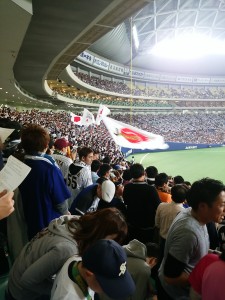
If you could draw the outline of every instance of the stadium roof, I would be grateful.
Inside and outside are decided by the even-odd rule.
[[[1,58],[0,79],[0,97],[8,103],[15,100],[20,102],[22,106],[26,101],[30,101],[31,105],[35,105],[36,99],[48,99],[43,87],[45,79],[56,80],[61,72],[79,53],[88,48],[97,54],[117,62],[151,70],[175,72],[220,75],[225,75],[225,57],[209,57],[205,60],[200,59],[193,64],[176,64],[172,61],[167,61],[155,57],[147,53],[152,46],[166,37],[173,37],[180,33],[199,31],[210,36],[225,40],[225,5],[224,0],[121,0],[95,0],[91,1],[85,0],[66,0],[62,1],[56,0],[0,0],[0,35],[1,41],[0,54]],[[131,48],[131,15],[132,17],[132,25],[136,24],[140,45],[138,50],[132,48],[133,56],[132,63],[130,58]],[[27,92],[35,96],[33,100],[27,98],[25,93],[23,97],[14,86],[15,80]],[[43,101],[43,105],[48,105]]]

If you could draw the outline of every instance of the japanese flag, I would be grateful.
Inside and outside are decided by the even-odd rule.
[[[87,125],[95,124],[95,121],[94,116],[91,112],[86,109],[84,109],[83,114],[82,121],[82,125],[84,125],[89,126]]]
[[[71,118],[71,122],[77,125],[83,126],[82,125],[82,116],[80,116],[76,115],[71,112],[70,114]]]
[[[102,119],[107,128],[109,132],[116,144],[122,147],[133,149],[148,149],[152,150],[157,149],[166,149],[169,147],[168,146],[164,141],[163,137],[140,129],[136,127],[118,121],[110,118],[108,117],[103,117]]]
[[[100,104],[96,119],[96,125],[100,125],[100,123],[102,119],[102,117],[107,116],[109,113],[110,115],[110,110],[105,106],[101,104]]]

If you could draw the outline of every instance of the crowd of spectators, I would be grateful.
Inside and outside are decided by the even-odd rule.
[[[131,117],[130,114],[119,114],[111,116],[113,118],[128,124],[132,123],[132,125],[152,133],[162,135],[166,142],[183,142],[192,143],[215,144],[223,144],[225,140],[224,127],[225,129],[224,113],[213,114],[198,113],[198,114],[136,114]],[[87,146],[99,150],[103,157],[109,155],[114,163],[118,159],[122,159],[122,154],[112,139],[103,123],[101,123],[101,126],[93,125],[88,128],[75,125],[71,122],[70,117],[68,112],[56,112],[50,111],[46,112],[35,110],[19,112],[10,108],[1,108],[0,113],[0,117],[8,117],[12,120],[17,121],[22,124],[32,123],[36,123],[48,129],[50,133],[54,138],[65,137],[75,145],[80,147],[83,146]]]
[[[135,85],[131,88],[125,81],[111,81],[107,79],[102,79],[98,77],[89,75],[81,72],[75,73],[78,78],[84,82],[90,85],[103,90],[117,93],[122,94],[131,94],[135,96],[154,97],[158,98],[187,99],[225,99],[225,90],[221,88],[209,87],[206,88],[202,87],[185,88],[173,87],[147,87]]]

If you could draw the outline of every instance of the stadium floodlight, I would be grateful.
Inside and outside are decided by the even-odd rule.
[[[136,50],[139,48],[139,42],[137,30],[136,25],[134,25],[132,29],[132,32],[134,43]]]
[[[160,42],[153,47],[150,53],[156,56],[166,58],[184,60],[193,59],[203,57],[207,55],[225,55],[225,42],[218,39],[214,39],[202,34],[195,34],[184,34],[177,37],[173,39],[166,39]]]

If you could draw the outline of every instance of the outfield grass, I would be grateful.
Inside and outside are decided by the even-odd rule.
[[[225,147],[220,147],[216,148],[198,149],[190,150],[172,151],[164,152],[150,153],[138,154],[134,154],[135,162],[141,163],[146,167],[152,165],[157,167],[159,172],[164,172],[170,175],[174,176],[179,175],[183,176],[185,180],[189,181],[192,183],[196,180],[200,179],[204,177],[210,177],[215,179],[222,180],[225,184]],[[127,159],[129,162],[131,159],[131,155]]]

